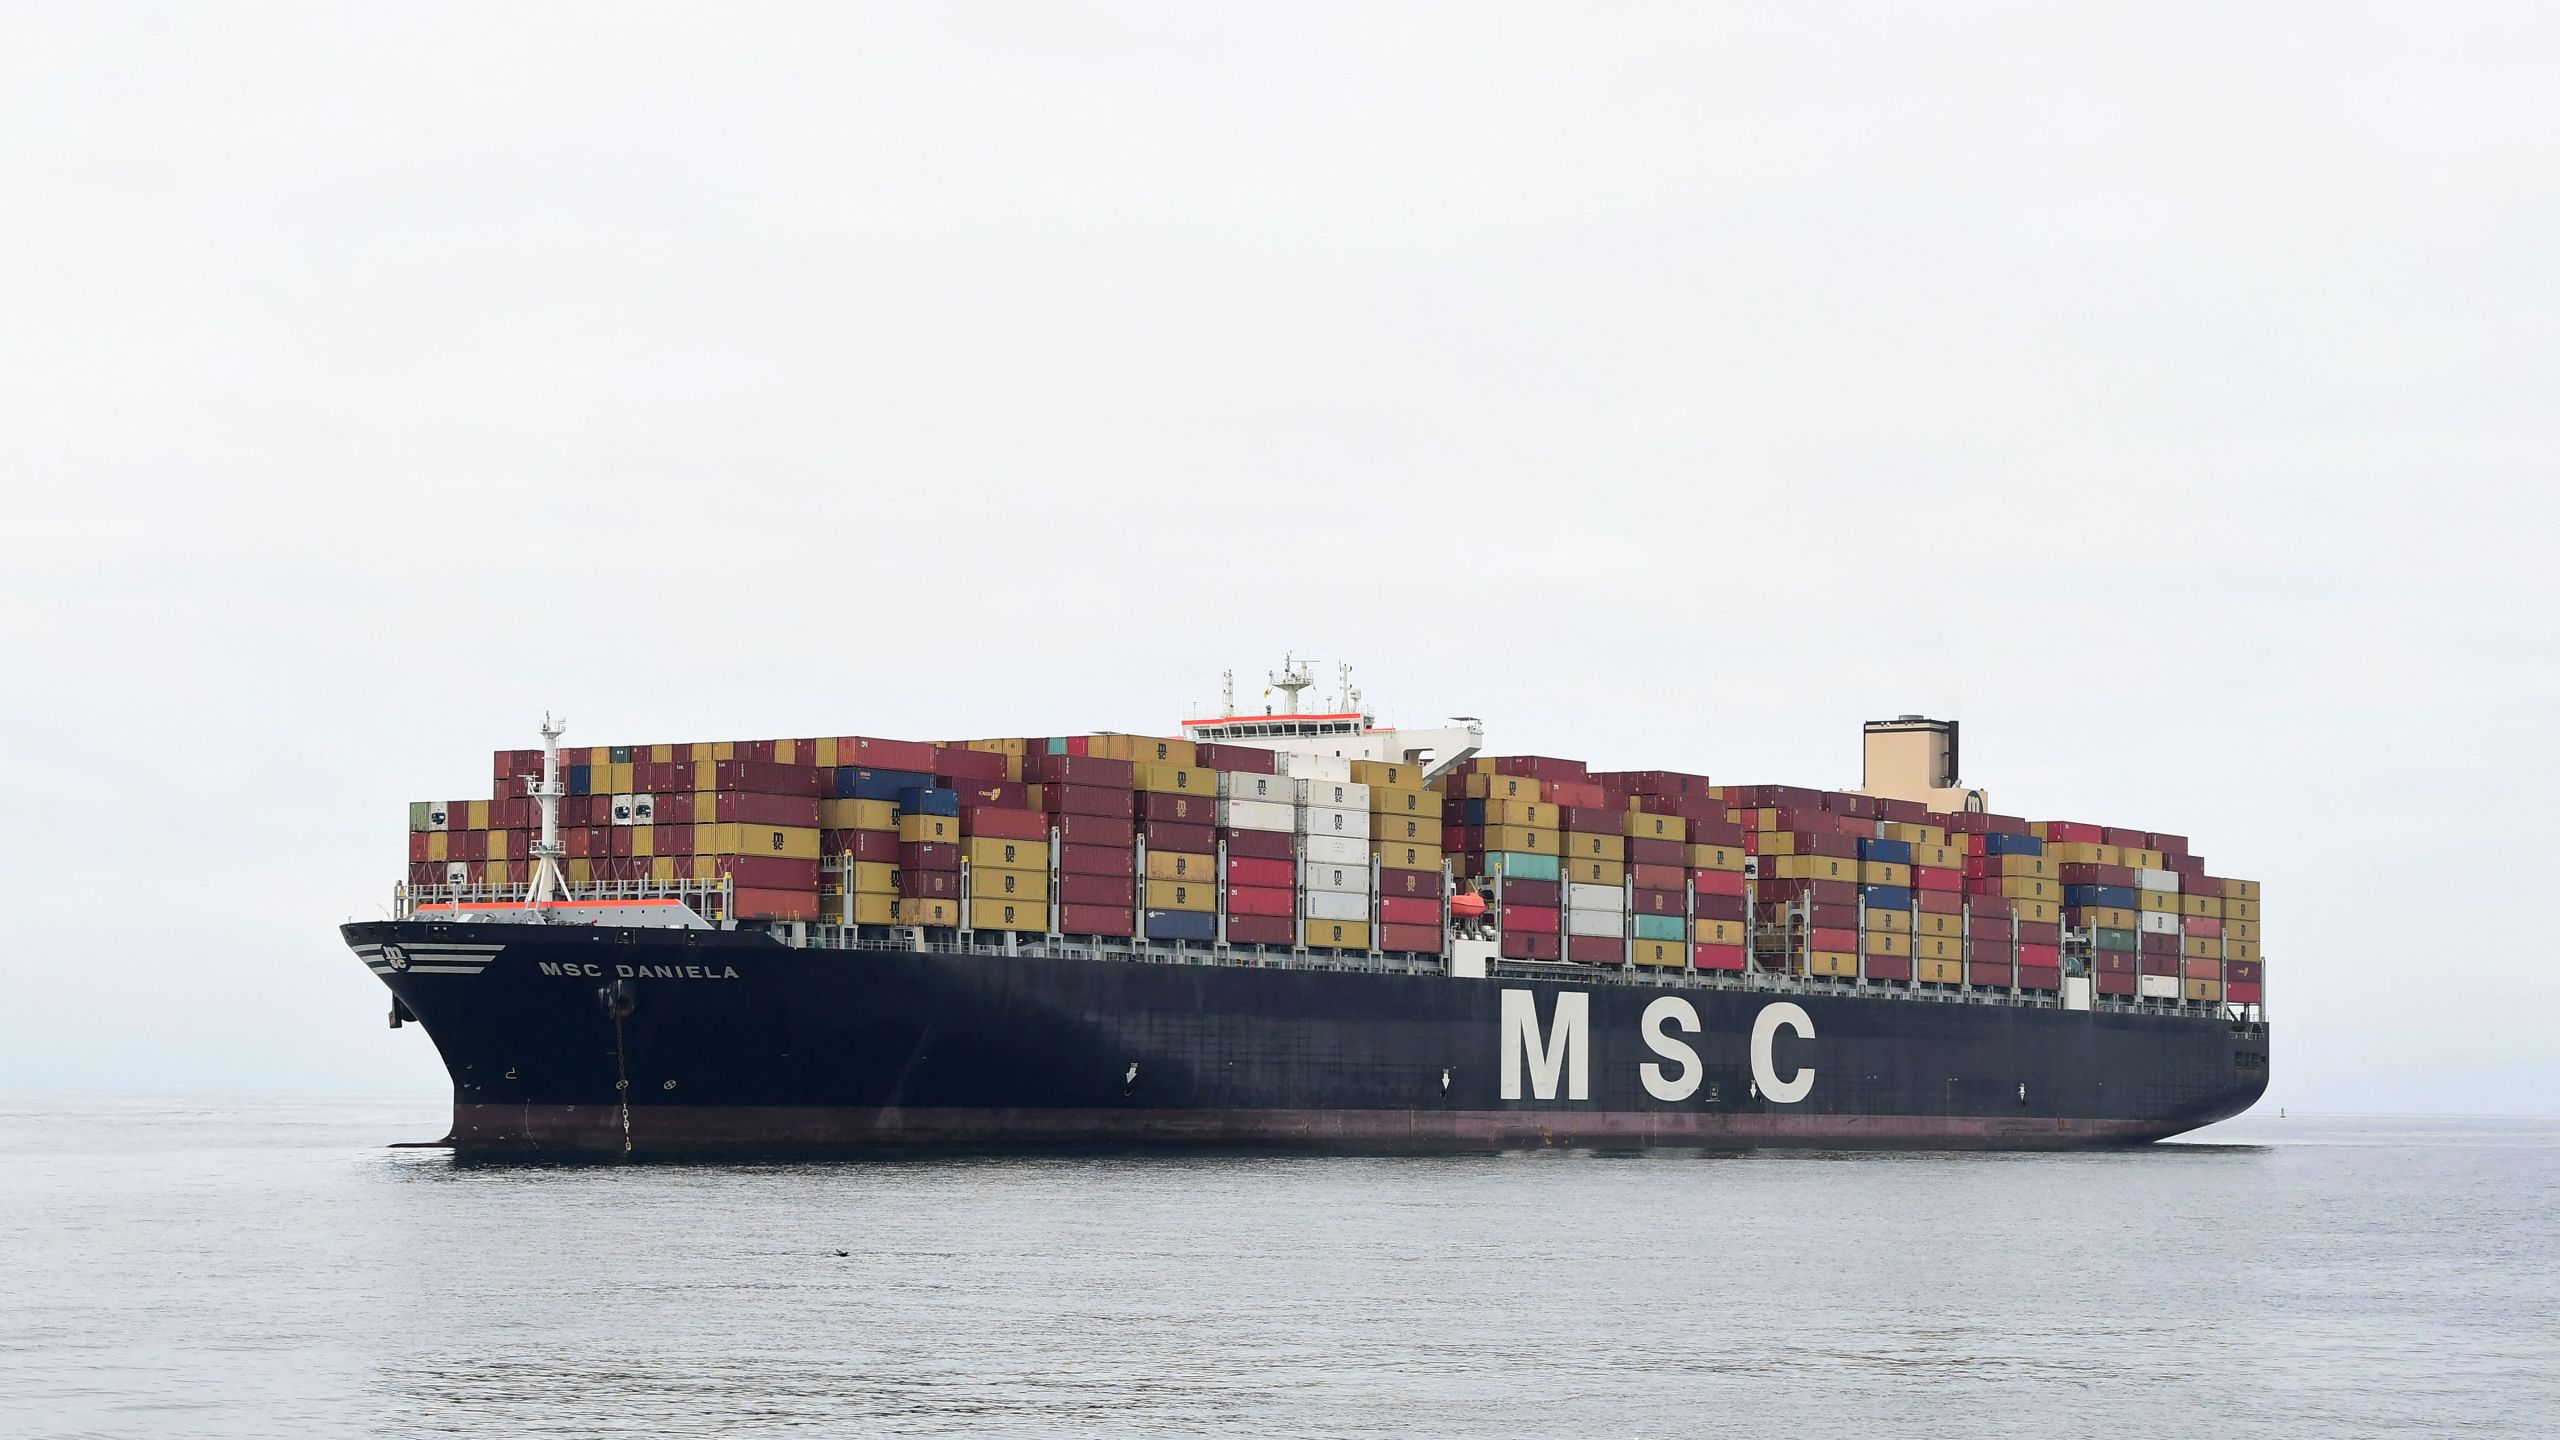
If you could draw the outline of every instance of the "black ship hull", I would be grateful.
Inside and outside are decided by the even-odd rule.
[[[2265,1090],[2267,1029],[2207,1015],[1972,1003],[1853,993],[1634,983],[1612,972],[1527,980],[1003,953],[795,948],[754,932],[378,921],[345,927],[346,938],[438,1045],[456,1087],[451,1144],[461,1151],[576,1156],[1202,1147],[1413,1153],[1546,1146],[2065,1148],[2150,1141],[2241,1113]]]

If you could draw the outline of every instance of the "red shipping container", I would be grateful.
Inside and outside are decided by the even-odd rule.
[[[1504,904],[1498,919],[1503,932],[1519,931],[1527,933],[1552,935],[1560,932],[1560,912],[1553,908],[1515,903]]]
[[[1506,929],[1500,935],[1500,954],[1507,959],[1542,961],[1557,961],[1561,959],[1561,935],[1554,933]]]
[[[656,822],[662,825],[695,823],[697,806],[695,793],[688,790],[654,796]]]
[[[2078,822],[2046,822],[2043,837],[2047,844],[2064,843],[2104,843],[2104,827]]]
[[[1495,774],[1527,776],[1543,780],[1577,781],[1588,779],[1588,766],[1582,761],[1534,755],[1491,756],[1489,768]]]
[[[2223,921],[2215,918],[2190,916],[2183,919],[2184,931],[2185,935],[2203,938],[2221,938],[2223,934]]]
[[[2012,981],[2012,967],[2005,960],[1988,962],[1976,960],[1967,962],[1967,980],[1973,986],[2005,989],[2010,988]]]
[[[1128,937],[1133,934],[1133,911],[1128,907],[1093,905],[1062,906],[1060,914],[1060,929],[1065,934]]]
[[[1915,867],[1910,870],[1912,888],[1926,892],[1960,893],[1964,876],[1960,870],[1947,867]]]
[[[902,869],[898,874],[898,894],[904,898],[926,899],[957,898],[959,893],[959,878],[956,871]]]
[[[1914,892],[1914,907],[1924,913],[1953,915],[1962,913],[1964,897],[1960,893],[1950,890],[1919,890]]]
[[[945,746],[933,747],[933,757],[928,769],[938,779],[956,789],[970,788],[962,781],[982,781],[1003,782],[1008,779],[1008,757],[998,752],[973,750],[962,746]]]
[[[1701,895],[1725,895],[1739,897],[1746,893],[1747,878],[1741,871],[1697,870],[1692,873],[1692,888]],[[1763,885],[1762,894],[1771,898],[1799,898],[1793,894],[1783,897],[1777,896],[1770,886]],[[1825,884],[1838,884],[1848,889],[1847,882],[1824,882],[1804,881],[1795,883],[1804,885]]]
[[[819,861],[764,855],[725,855],[712,857],[715,873],[730,878],[734,888],[768,890],[806,890],[814,893],[818,889],[820,868]]]
[[[1511,879],[1504,882],[1501,893],[1505,903],[1550,909],[1560,906],[1562,898],[1561,882]]]
[[[1863,957],[1863,973],[1868,980],[1910,982],[1913,973],[1911,957],[1905,956],[1890,956],[1868,955]]]
[[[1129,820],[1135,815],[1135,793],[1127,789],[1075,783],[1041,785],[1041,808],[1049,813],[1087,815],[1110,819]]]
[[[2091,968],[2097,973],[2135,973],[2135,960],[2131,952],[2109,951],[2095,951]]]
[[[1295,839],[1288,832],[1231,830],[1219,832],[1231,859],[1240,858],[1295,861]]]
[[[820,802],[814,797],[744,792],[716,792],[696,796],[689,819],[694,824],[731,823],[797,827],[816,827],[820,820]]]
[[[711,784],[697,788],[726,792],[738,792],[817,797],[819,778],[815,765],[791,765],[745,760],[716,761]]]
[[[2015,919],[2004,910],[1995,912],[1986,908],[1975,908],[1965,913],[1969,934],[1977,939],[1996,938],[2005,943],[2012,933]]]
[[[695,828],[692,824],[660,824],[654,828],[652,839],[652,854],[676,857],[689,857],[693,855],[696,843]]]
[[[1293,914],[1294,893],[1292,889],[1231,885],[1226,893],[1229,916],[1272,916],[1287,917]]]
[[[1169,851],[1202,854],[1214,853],[1217,835],[1211,826],[1204,824],[1187,824],[1164,821],[1147,821],[1140,829],[1150,852]]]
[[[446,884],[446,862],[412,862],[408,869],[409,883],[414,886],[440,886]]]
[[[1217,802],[1214,796],[1138,790],[1133,795],[1136,818],[1146,821],[1167,821],[1209,826],[1215,823]]]
[[[1685,916],[1687,912],[1687,896],[1681,889],[1655,889],[1639,888],[1633,891],[1633,913],[1653,915]]]
[[[1135,880],[1126,877],[1090,874],[1062,874],[1056,880],[1056,892],[1061,905],[1116,905],[1125,910],[1133,908],[1135,899]]]
[[[966,836],[1031,840],[1046,840],[1048,831],[1048,817],[1041,812],[982,805],[964,805],[961,814],[961,833]]]
[[[627,826],[617,826],[610,829],[610,854],[616,858],[628,858],[634,855],[634,828]],[[479,844],[465,847],[472,852],[464,858],[481,859],[486,857],[485,832],[478,832]],[[458,835],[454,839],[460,840],[466,837]]]
[[[900,843],[898,863],[902,869],[921,871],[946,871],[956,873],[959,866],[959,850],[955,845],[943,843]]]
[[[1134,849],[1128,846],[1108,846],[1064,844],[1060,847],[1058,867],[1061,874],[1091,874],[1127,879],[1136,874]]]
[[[1295,885],[1294,866],[1288,861],[1236,857],[1231,854],[1227,863],[1227,879],[1230,886],[1246,886],[1288,889]]]
[[[1235,773],[1276,774],[1277,752],[1253,746],[1217,743],[1200,743],[1195,748],[1195,764],[1213,770]]]
[[[2051,993],[2059,990],[2061,975],[2058,967],[2029,967],[2021,966],[2018,973],[2020,988]]]
[[[1054,817],[1062,843],[1074,845],[1098,845],[1124,849],[1133,848],[1135,841],[1135,827],[1131,821],[1086,814],[1062,813]]]
[[[823,854],[848,856],[853,859],[867,862],[896,863],[898,839],[895,831],[863,830],[828,830],[821,833],[821,849]]]
[[[836,765],[930,773],[933,768],[935,747],[926,742],[892,740],[869,737],[850,736],[837,738],[835,747]]]
[[[2058,951],[2061,929],[2059,923],[2022,921],[2015,922],[2016,937],[2023,945]]]
[[[2128,997],[2135,995],[2137,988],[2137,977],[2129,972],[2098,971],[2093,977],[2097,994],[2105,996]]]
[[[1099,786],[1127,790],[1134,785],[1134,767],[1128,762],[1077,754],[1024,756],[1022,778],[1027,782],[1051,785]]]
[[[1443,878],[1439,871],[1420,871],[1385,869],[1380,872],[1379,881],[1380,893],[1428,898],[1437,900],[1443,897],[1445,889]]]
[[[1968,961],[1980,963],[1995,962],[2005,966],[2010,963],[2012,950],[2010,941],[2004,938],[1988,938],[1976,937],[1966,942],[1966,953]]]
[[[1818,807],[1821,792],[1805,787],[1781,785],[1726,786],[1724,797],[1726,804],[1747,808],[1784,808],[1813,809]]]
[[[1293,945],[1296,939],[1296,918],[1288,916],[1265,916],[1230,915],[1226,926],[1229,943],[1263,945]]]
[[[2263,982],[2255,981],[2245,982],[2233,981],[2225,985],[2225,1001],[2236,1004],[2263,1004]]]
[[[1485,853],[1481,828],[1444,820],[1443,845],[1445,852],[1454,853],[1463,852],[1480,857]]]
[[[1380,923],[1392,925],[1420,925],[1436,927],[1441,923],[1441,902],[1436,899],[1395,896],[1383,896],[1378,901]]]
[[[1439,953],[1442,948],[1440,927],[1436,922],[1425,925],[1382,924],[1379,931],[1379,948],[1383,950],[1416,953]]]
[[[1609,798],[1603,786],[1588,780],[1542,781],[1542,798],[1562,809],[1588,808],[1607,809],[1613,814],[1623,813],[1609,804]]]
[[[2058,969],[2060,964],[2058,944],[2021,943],[2017,948],[2017,961],[2022,968],[2043,969]]]
[[[1813,928],[1809,932],[1809,946],[1812,950],[1835,953],[1855,953],[1860,949],[1856,931],[1852,929]]]
[[[1624,938],[1617,937],[1585,936],[1567,936],[1566,941],[1566,958],[1573,963],[1596,965],[1624,965],[1626,958]]]
[[[609,832],[594,827],[580,826],[564,830],[560,837],[565,855],[570,858],[591,859],[608,857],[610,852]]]
[[[1685,842],[1675,840],[1645,838],[1634,838],[1629,840],[1627,847],[1627,860],[1630,865],[1640,867],[1657,866],[1673,868],[1685,867],[1687,859]]]
[[[1740,921],[1746,918],[1747,902],[1743,897],[1728,895],[1697,895],[1692,902],[1692,913],[1696,918]],[[1848,914],[1848,923],[1854,924],[1854,907],[1837,907]]]
[[[2223,962],[2215,959],[2197,957],[2186,960],[2185,979],[2215,981],[2224,979]]]
[[[1692,946],[1692,964],[1695,969],[1706,971],[1743,971],[1746,967],[1745,947],[1737,945],[1720,945],[1701,943]]]
[[[1009,781],[972,780],[959,783],[954,787],[962,804],[974,804],[1000,808],[1038,810],[1042,807],[1031,804],[1028,786]]]

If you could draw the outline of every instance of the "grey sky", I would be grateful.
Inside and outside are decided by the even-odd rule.
[[[1166,728],[1231,665],[1256,675],[1286,648],[1351,659],[1391,720],[1484,715],[1498,747],[1703,770],[1736,782],[1854,783],[1860,720],[1915,709],[1962,719],[1967,776],[2007,811],[2189,832],[2218,872],[2264,879],[2277,1078],[2269,1105],[2459,1110],[2554,1109],[2560,981],[2551,941],[2560,484],[2560,16],[2543,6],[1669,7],[236,7],[0,7],[0,469],[12,494],[0,613],[1,859],[16,899],[0,961],[0,1087],[435,1089],[442,1070],[332,933],[399,879],[407,799],[484,794],[490,749],[525,744],[546,705],[586,744],[836,732],[916,736]]]

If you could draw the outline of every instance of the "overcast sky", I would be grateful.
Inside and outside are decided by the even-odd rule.
[[[2006,811],[2189,832],[2216,872],[2264,879],[2276,1064],[2271,1106],[2484,1112],[2560,1108],[2553,867],[2560,596],[2560,14],[2547,6],[1665,6],[0,7],[0,471],[10,491],[0,622],[0,853],[14,907],[0,949],[0,1087],[441,1089],[441,1066],[334,935],[401,878],[407,800],[485,794],[490,749],[527,745],[546,706],[569,716],[573,745],[837,732],[916,737],[1160,728],[1283,651],[1350,660],[1390,721],[1483,715],[1495,746],[1764,782],[1855,784],[1860,721],[1914,710],[1963,720],[1965,775]]]

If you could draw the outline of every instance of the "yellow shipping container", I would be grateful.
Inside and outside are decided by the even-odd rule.
[[[1026,869],[995,867],[973,868],[970,873],[971,897],[977,900],[997,899],[1046,902],[1049,897],[1049,878],[1045,869]]]
[[[592,862],[585,858],[564,860],[564,867],[571,884],[582,885],[590,883],[592,879]]]
[[[2234,920],[2225,922],[2224,933],[2227,939],[2256,943],[2262,939],[2261,928],[2256,922]]]
[[[500,830],[487,833],[485,858],[492,862],[504,862],[511,858],[509,851],[511,832]],[[645,843],[647,834],[651,827],[637,827],[635,834],[635,854],[645,855],[651,852],[636,847]]]
[[[1624,861],[1626,837],[1616,833],[1603,834],[1588,832],[1564,832],[1561,853],[1578,858]]]
[[[2137,891],[2137,909],[2143,913],[2178,914],[2179,895],[2174,892],[2163,892],[2144,889]]]
[[[1086,753],[1092,756],[1129,762],[1136,765],[1159,764],[1185,768],[1195,767],[1196,747],[1192,742],[1173,738],[1115,734],[1093,736],[1088,739]],[[1137,788],[1173,788],[1142,786]]]
[[[1408,843],[1397,841],[1380,840],[1372,842],[1371,851],[1385,869],[1437,872],[1442,868],[1444,853],[1440,846]]]
[[[1920,823],[1887,821],[1881,825],[1882,838],[1909,842],[1916,846],[1944,846],[1949,843],[1948,832],[1940,827]]]
[[[962,842],[961,856],[974,867],[1047,870],[1048,845],[1043,841],[989,837],[971,837]]]
[[[611,771],[609,784],[598,784],[591,781],[590,790],[608,793],[626,793],[634,790],[634,765],[630,762],[619,762],[608,767]]]
[[[2223,901],[2223,913],[2226,919],[2235,922],[2254,922],[2260,919],[2259,902],[2253,899],[2225,897]]]
[[[900,902],[895,895],[864,891],[845,897],[850,900],[852,919],[848,923],[868,925],[889,925],[898,923],[896,912]]]
[[[969,928],[980,930],[1038,932],[1047,930],[1048,908],[1045,900],[976,898],[968,906]]]
[[[1724,871],[1739,871],[1744,869],[1747,856],[1740,846],[1692,844],[1688,847],[1688,863],[1691,868]]]
[[[1912,940],[1914,961],[1962,964],[1963,958],[1963,943],[1960,938],[1934,934],[1930,935],[1915,935]]]
[[[899,817],[895,801],[879,799],[825,799],[820,801],[820,825],[826,829],[858,829],[884,831],[897,829]]]
[[[2224,902],[2217,896],[2182,894],[2179,898],[2179,913],[2188,917],[2222,919]]]
[[[896,923],[911,925],[952,926],[957,924],[961,913],[959,902],[951,898],[907,897],[896,901]]]
[[[1794,853],[1795,836],[1790,832],[1760,831],[1757,835],[1756,853],[1763,857]]]
[[[1913,845],[1911,864],[1915,867],[1923,867],[1952,869],[1960,867],[1964,857],[1954,847],[1942,844]]]
[[[432,862],[445,862],[450,859],[449,832],[428,832],[426,841],[427,859]]]
[[[958,817],[924,814],[901,814],[897,828],[901,843],[927,843],[950,844],[957,843],[960,838]]]
[[[1552,829],[1515,826],[1488,826],[1482,831],[1486,850],[1548,855],[1556,855],[1558,851],[1558,833]]]
[[[649,763],[658,764],[672,763],[678,758],[676,754],[677,746],[670,744],[656,744],[649,747]]]
[[[1854,953],[1815,951],[1805,956],[1804,973],[1817,976],[1854,977],[1859,973],[1859,959]]]
[[[2092,842],[2048,842],[2044,848],[2043,855],[2057,864],[2085,863],[2089,864],[2120,865],[2124,864],[2120,847]]]
[[[2012,898],[2010,902],[2010,910],[2016,920],[2033,923],[2057,923],[2060,918],[2060,903],[2055,900]]]
[[[2223,943],[2220,937],[2188,935],[2182,937],[2182,953],[2187,956],[2202,958],[2216,958],[2221,956]]]
[[[1027,741],[1020,737],[997,737],[970,740],[963,742],[965,749],[1018,757],[1027,753]]]
[[[1443,822],[1436,817],[1387,815],[1373,816],[1372,838],[1440,847],[1443,843]]]
[[[1862,943],[1866,954],[1889,957],[1908,957],[1911,953],[1911,938],[1908,934],[1870,929],[1862,933]]]
[[[1881,861],[1860,861],[1858,868],[1860,884],[1899,887],[1909,887],[1911,866],[1902,863]]]
[[[1760,874],[1762,878],[1789,879],[1838,879],[1856,883],[1859,862],[1847,858],[1827,856],[1767,855],[1760,856]]]
[[[1187,880],[1173,880],[1149,877],[1143,888],[1144,909],[1208,912],[1215,910],[1216,885],[1213,879]]]
[[[651,859],[650,872],[652,880],[659,883],[670,883],[679,879],[678,867],[681,862],[689,867],[691,856],[682,858],[661,856]]]
[[[1411,789],[1419,791],[1422,785],[1423,767],[1412,763],[1369,760],[1353,760],[1350,766],[1351,782],[1378,788]]]
[[[1485,804],[1482,824],[1489,826],[1517,826],[1550,829],[1556,825],[1556,807],[1543,802],[1524,800],[1488,799]]]
[[[1675,941],[1638,939],[1630,942],[1629,956],[1632,963],[1651,967],[1668,968],[1684,968],[1689,960],[1685,942]]]
[[[1141,762],[1134,765],[1134,788],[1144,791],[1188,794],[1214,798],[1216,792],[1216,777],[1214,771],[1200,767],[1160,762]]]
[[[1984,856],[1988,873],[2004,877],[2055,878],[2054,861],[2043,855],[2013,855]]]
[[[2226,941],[2225,958],[2230,961],[2249,962],[2256,962],[2261,960],[2259,943],[2253,940],[2234,939]]]
[[[1304,922],[1306,945],[1317,948],[1367,950],[1370,944],[1370,925],[1366,922],[1343,922],[1309,919]]]
[[[897,888],[896,873],[897,867],[891,862],[857,862],[852,862],[844,875],[851,891],[858,894],[895,895]]]
[[[1691,938],[1695,943],[1721,945],[1740,945],[1746,943],[1746,927],[1743,921],[1720,919],[1698,919],[1691,922]]]
[[[1912,930],[1912,917],[1909,911],[1886,908],[1869,908],[1864,913],[1864,926],[1870,931],[1908,933]]]
[[[1625,817],[1625,834],[1631,838],[1668,840],[1685,843],[1687,836],[1687,820],[1683,817],[1630,810]]]
[[[2003,875],[2000,879],[2000,893],[2008,898],[2048,900],[2059,903],[2063,895],[2063,888],[2059,881],[2035,876]]]
[[[1585,884],[1622,885],[1625,878],[1625,867],[1623,861],[1574,857],[1563,857],[1562,872],[1567,882]]]
[[[1402,786],[1372,785],[1369,792],[1369,809],[1375,813],[1408,816],[1429,816],[1436,819],[1440,814],[1440,798],[1437,794],[1414,787]]]
[[[1961,960],[1922,959],[1915,962],[1915,979],[1923,983],[1954,984],[1963,984],[1963,966]]]
[[[2185,981],[2186,998],[2192,1001],[2219,1002],[2223,997],[2222,983],[2215,980],[2191,978]]]
[[[2129,930],[2136,929],[2138,912],[2120,907],[2100,906],[2078,906],[2076,923],[2085,926]]]
[[[820,830],[807,827],[784,827],[743,823],[694,825],[694,855],[699,856],[738,855],[763,855],[797,859],[818,859]]]
[[[832,737],[822,737],[813,741],[814,763],[821,767],[834,767],[839,763],[837,756],[837,740]]]
[[[1933,936],[1961,937],[1964,932],[1962,915],[1933,912],[1918,912],[1915,933]]]
[[[2250,880],[2226,879],[2224,883],[2225,887],[2225,898],[2245,900],[2254,904],[2262,899],[2262,889],[2261,882]]]
[[[1496,799],[1534,801],[1541,799],[1543,792],[1539,782],[1529,777],[1488,774],[1476,770],[1454,777],[1458,783],[1456,793],[1465,798]]]
[[[1214,854],[1171,851],[1149,851],[1146,857],[1146,877],[1152,880],[1189,880],[1213,883],[1216,877],[1216,860]]]
[[[637,825],[629,827],[632,837],[632,856],[637,857],[648,857],[656,855],[656,827],[652,825]]]
[[[490,802],[485,800],[468,800],[463,805],[465,823],[461,828],[469,830],[485,830],[489,828],[488,819],[488,810]]]
[[[2121,863],[2132,868],[2157,870],[2165,868],[2162,853],[2155,849],[2125,847],[2122,852],[2124,857]]]

